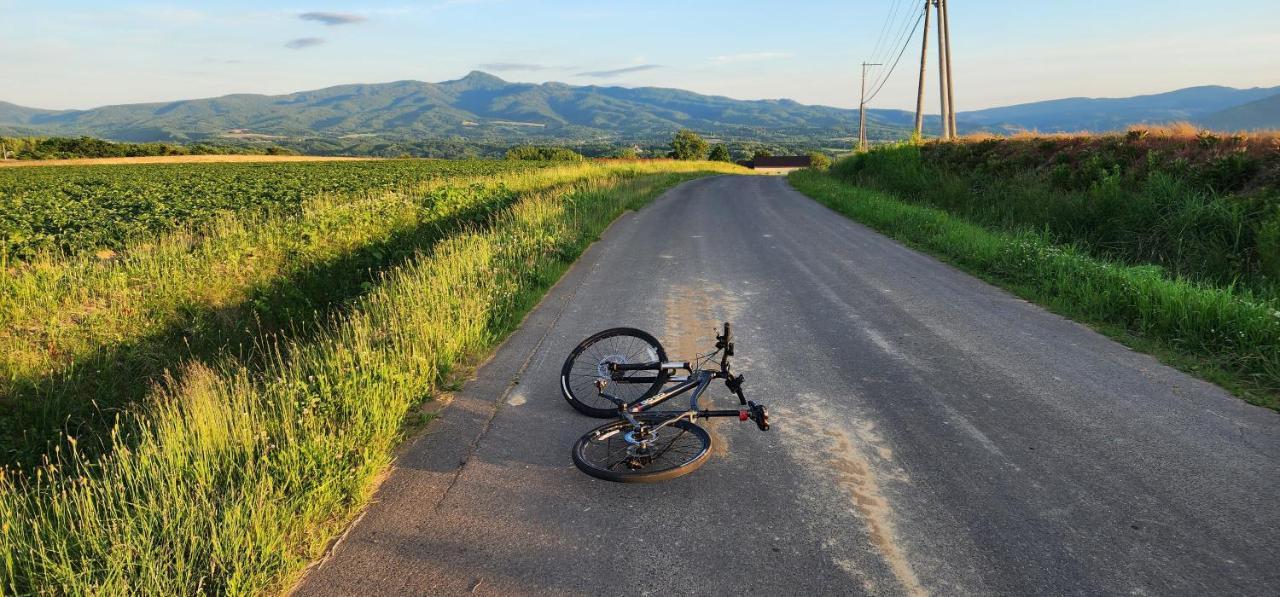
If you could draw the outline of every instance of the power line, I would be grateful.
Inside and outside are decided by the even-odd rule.
[[[873,58],[878,57],[889,32],[897,28],[891,26],[896,20],[897,12],[904,2],[900,1],[891,3],[889,12],[887,14],[881,30],[876,42],[870,55]]]
[[[919,27],[919,25],[924,16],[922,11],[917,17],[914,25],[906,40],[891,66],[871,95],[866,101],[869,102],[875,98],[888,81],[889,78],[896,68]]]
[[[888,46],[886,55],[876,57],[876,62],[888,63],[893,58],[896,66],[896,59],[893,50],[905,44],[909,44],[919,26],[921,12],[906,12],[899,32],[891,46]],[[892,69],[880,71],[871,86],[878,89],[885,84],[892,73]],[[898,59],[902,54],[902,49],[897,53]],[[911,17],[915,16],[914,23]]]

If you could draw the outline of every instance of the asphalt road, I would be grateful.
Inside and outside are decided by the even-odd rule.
[[[773,177],[719,177],[689,182],[614,224],[552,291],[424,436],[406,446],[370,509],[298,589],[304,595],[363,594],[1013,594],[1280,595],[1280,415],[1255,407],[832,213]],[[768,403],[775,423],[770,432],[726,419],[711,425],[718,446],[712,459],[693,475],[656,485],[623,485],[594,480],[573,468],[568,451],[576,437],[601,422],[576,414],[560,397],[556,379],[563,359],[583,337],[610,326],[631,325],[655,332],[674,359],[711,347],[716,323],[732,320],[748,397]],[[711,391],[718,405],[733,406],[721,384]]]

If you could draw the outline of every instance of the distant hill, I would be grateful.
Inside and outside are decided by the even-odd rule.
[[[958,113],[957,118],[972,126],[1007,132],[1022,129],[1044,132],[1109,131],[1122,129],[1134,124],[1186,121],[1199,122],[1210,115],[1261,99],[1280,94],[1280,87],[1241,89],[1217,86],[1200,86],[1164,93],[1123,98],[1068,98]]]
[[[666,138],[680,128],[692,128],[704,134],[739,139],[852,136],[857,122],[857,111],[778,100],[747,101],[670,89],[512,83],[476,70],[462,79],[437,83],[407,81],[379,84],[345,85],[278,96],[244,94],[173,102],[109,106],[87,110],[48,111],[0,103],[0,127],[16,127],[45,134],[86,135],[125,141],[174,141],[207,140],[212,137],[239,138],[301,137],[462,138],[475,141],[530,141],[627,142]],[[901,136],[910,125],[912,114],[897,110],[871,110],[869,114],[873,136]]]
[[[359,142],[365,150],[376,150],[378,144],[431,140],[500,146],[524,142],[578,144],[661,143],[679,128],[690,128],[714,139],[796,144],[808,147],[850,147],[856,135],[857,111],[798,103],[791,100],[740,100],[673,89],[514,83],[477,70],[460,79],[438,83],[414,81],[344,85],[277,96],[246,94],[169,102],[109,106],[85,110],[44,110],[0,102],[0,135],[84,135],[126,142],[202,142],[322,140],[332,148]],[[1043,132],[1122,129],[1131,124],[1189,120],[1236,128],[1276,125],[1275,104],[1260,101],[1280,94],[1280,87],[1245,89],[1208,86],[1127,98],[1071,98],[959,113],[960,132],[1035,130]],[[909,111],[874,109],[868,111],[869,137],[874,140],[905,139],[913,125],[913,114]],[[937,116],[926,119],[926,134],[937,133]]]
[[[1199,123],[1209,128],[1226,131],[1280,130],[1280,93],[1273,96],[1216,112],[1200,119]]]

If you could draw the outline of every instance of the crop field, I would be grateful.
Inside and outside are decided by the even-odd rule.
[[[80,252],[90,250],[117,250],[132,242],[175,228],[197,226],[228,212],[252,212],[260,214],[297,214],[306,199],[327,194],[348,196],[414,190],[417,186],[439,179],[462,176],[481,176],[541,167],[527,162],[419,160],[380,160],[332,162],[200,163],[45,167],[0,169],[0,253],[10,259],[25,259],[42,252]]]
[[[6,219],[47,223],[38,242],[16,245],[0,277],[0,593],[257,593],[285,588],[362,506],[400,438],[423,420],[415,408],[452,384],[514,327],[539,296],[613,219],[682,181],[739,167],[705,162],[561,163],[382,161],[272,164],[193,164],[15,169],[0,173]],[[111,231],[98,238],[86,233],[97,226]],[[140,215],[152,225],[131,226]]]

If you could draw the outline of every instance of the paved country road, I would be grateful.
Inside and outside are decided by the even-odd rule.
[[[553,290],[424,436],[407,445],[367,513],[298,588],[303,595],[362,594],[766,594],[1280,594],[1280,418],[949,267],[830,212],[773,177],[715,177],[687,183],[615,223]],[[713,422],[716,455],[693,475],[653,486],[600,482],[575,470],[568,455],[573,440],[601,422],[578,415],[561,398],[556,381],[563,358],[583,337],[604,328],[627,324],[655,332],[674,359],[711,347],[716,322],[732,320],[748,397],[769,404],[775,427],[766,433],[732,419]],[[718,405],[732,406],[721,383],[710,390]]]

